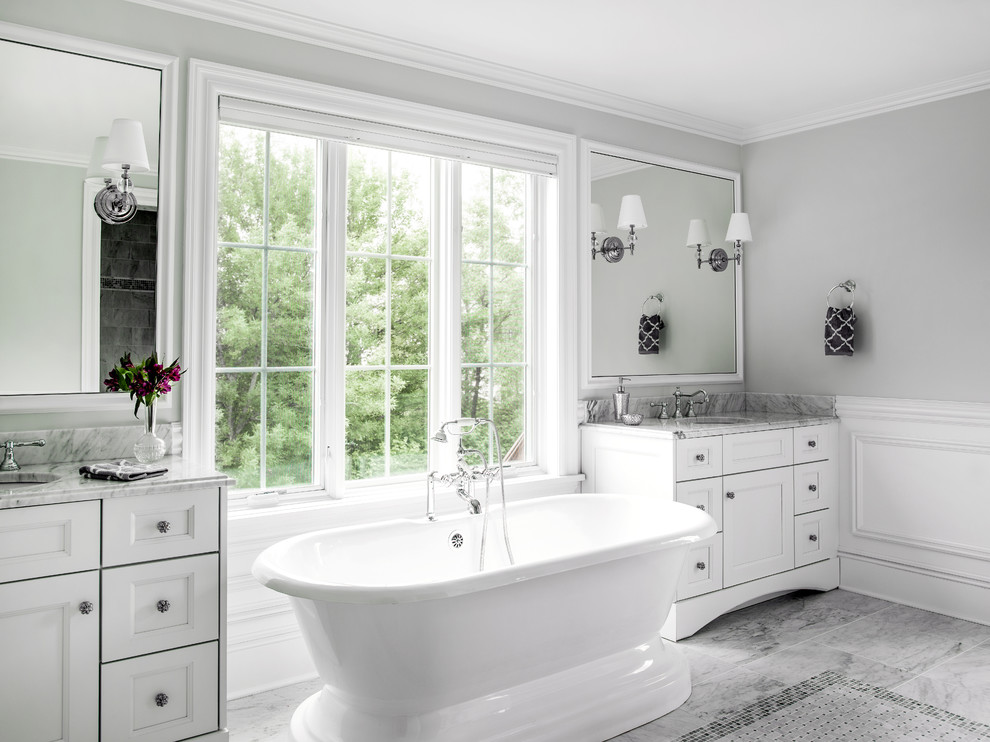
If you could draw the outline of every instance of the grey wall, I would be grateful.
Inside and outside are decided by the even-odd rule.
[[[176,56],[182,61],[179,72],[178,205],[176,277],[182,278],[183,231],[182,207],[190,188],[195,197],[197,185],[184,183],[187,60],[192,57],[517,122],[732,170],[740,170],[740,148],[736,145],[593,110],[410,68],[170,13],[121,0],[33,0],[29,3],[4,3],[0,11],[1,20]],[[1,425],[8,430],[26,430],[42,427],[129,423],[129,416],[79,415],[7,416]],[[176,282],[175,306],[181,307],[181,280]],[[181,327],[181,317],[176,317],[176,333]],[[179,408],[166,417],[177,419]]]
[[[743,208],[751,214],[755,242],[747,247],[744,283],[746,389],[755,392],[784,392],[990,402],[987,370],[990,365],[990,262],[990,92],[979,92],[743,147]],[[825,358],[823,348],[824,298],[831,287],[848,278],[856,281],[855,307],[858,317],[855,356]]]

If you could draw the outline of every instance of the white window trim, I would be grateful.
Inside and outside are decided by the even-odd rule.
[[[548,246],[536,251],[534,271],[545,278],[534,286],[534,300],[546,309],[536,332],[540,357],[532,359],[539,371],[534,381],[534,413],[542,421],[535,449],[540,457],[540,471],[556,477],[579,472],[579,445],[577,423],[577,252],[570,247],[577,244],[577,141],[574,136],[528,126],[190,58],[186,176],[183,340],[185,365],[194,371],[184,378],[183,401],[184,457],[211,466],[215,455],[214,432],[211,425],[215,391],[215,376],[217,163],[220,96],[230,96],[397,125],[414,125],[424,130],[511,146],[523,146],[555,156],[558,167],[558,220],[549,224]],[[324,375],[329,379],[321,399],[339,402],[342,368]],[[332,302],[325,320],[333,326],[343,326],[343,302]],[[331,271],[327,280],[331,297],[343,290],[343,276]],[[314,457],[342,449],[332,436],[323,452],[314,451]],[[436,327],[439,333],[452,329]]]

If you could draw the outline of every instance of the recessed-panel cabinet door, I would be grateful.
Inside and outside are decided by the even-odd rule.
[[[723,584],[727,587],[794,568],[794,526],[793,471],[790,466],[723,477],[723,547],[724,551]]]
[[[95,742],[98,738],[99,678],[99,574],[95,571],[0,584],[0,696],[0,739],[21,742]]]

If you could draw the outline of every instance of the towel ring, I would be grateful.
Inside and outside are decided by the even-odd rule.
[[[853,295],[853,297],[848,306],[848,308],[852,308],[854,304],[855,298],[854,294],[856,287],[855,281],[850,279],[832,287],[826,296],[826,306],[829,308],[833,308],[830,303],[830,299],[831,293],[840,288]]]
[[[642,314],[647,315],[646,309],[646,305],[652,300],[657,302],[657,310],[653,314],[659,315],[660,311],[663,308],[660,305],[664,300],[662,293],[658,292],[657,294],[649,296],[643,303],[642,308]]]

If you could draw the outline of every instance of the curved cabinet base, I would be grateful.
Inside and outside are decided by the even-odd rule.
[[[832,558],[806,566],[783,572],[692,598],[675,602],[661,631],[661,635],[666,639],[675,641],[692,635],[716,618],[728,612],[799,589],[830,590],[837,588],[839,583],[839,572],[838,559]]]
[[[349,702],[326,687],[303,702],[292,718],[289,739],[293,742],[379,742],[386,739],[398,742],[499,742],[524,739],[530,742],[600,742],[667,714],[685,702],[692,691],[687,661],[677,647],[658,639],[538,680],[527,682],[494,694],[414,715],[388,713],[390,709],[367,702]]]

